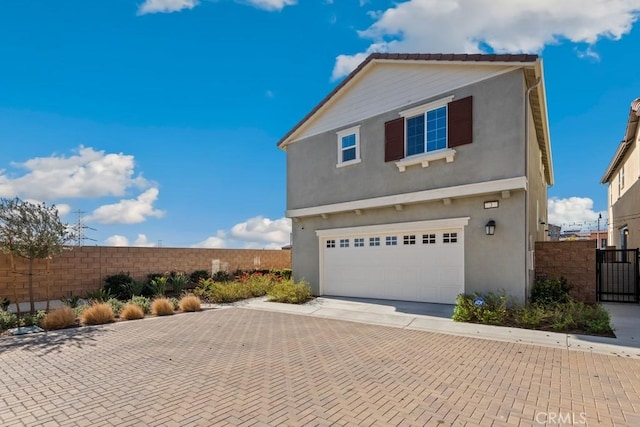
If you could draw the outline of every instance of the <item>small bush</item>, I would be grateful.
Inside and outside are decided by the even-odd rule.
[[[142,309],[144,314],[149,314],[151,305],[149,298],[142,296],[133,296],[129,301],[129,303],[137,305]]]
[[[233,278],[231,274],[226,271],[222,270],[217,272],[211,276],[211,279],[216,282],[227,282],[232,280]]]
[[[180,295],[186,286],[189,280],[185,273],[179,272],[177,273],[173,271],[169,277],[169,284],[171,285],[173,293],[177,295]]]
[[[128,284],[129,292],[129,293],[132,297],[135,296],[139,296],[145,294],[145,292],[148,287],[147,283],[143,281],[139,281],[133,280]]]
[[[110,305],[106,303],[99,303],[88,307],[83,311],[81,315],[82,323],[89,325],[96,325],[109,323],[115,321],[115,317],[112,309]]]
[[[164,296],[166,293],[167,285],[168,281],[167,277],[161,276],[150,280],[149,287],[151,291],[154,296]]]
[[[18,323],[17,316],[13,313],[4,310],[0,310],[0,330],[4,330],[12,328],[17,327]]]
[[[26,327],[38,325],[40,324],[46,315],[46,311],[40,310],[33,315],[29,314],[23,314],[19,319],[19,327]]]
[[[197,296],[193,295],[185,295],[180,301],[179,307],[181,311],[188,312],[193,312],[201,310],[201,304],[200,300]]]
[[[558,304],[565,304],[571,299],[569,293],[572,287],[564,277],[559,278],[561,279],[552,279],[544,278],[536,280],[533,287],[531,297],[531,303],[544,307],[553,307]]]
[[[172,315],[174,312],[173,305],[169,299],[165,298],[158,298],[153,300],[152,305],[152,312],[159,316]]]
[[[269,301],[286,303],[297,304],[301,304],[307,301],[311,298],[311,290],[308,284],[303,281],[296,283],[292,280],[286,280],[281,282],[280,282],[273,285],[268,294]]]
[[[178,311],[180,308],[180,301],[176,298],[169,298],[169,301],[172,303],[174,311]]]
[[[110,275],[105,278],[105,284],[103,288],[104,291],[117,298],[123,300],[125,300],[131,297],[130,288],[130,283],[133,282],[133,279],[128,272],[121,272],[117,274]]]
[[[81,317],[82,314],[87,307],[88,309],[88,306],[86,305],[79,305],[79,306],[72,309],[76,317]]]
[[[462,322],[477,322],[485,324],[496,325],[504,323],[507,317],[507,297],[503,292],[499,294],[490,293],[484,294],[472,294],[474,295],[462,294],[457,296],[452,320]]]
[[[586,330],[592,333],[601,334],[606,334],[614,332],[610,325],[610,313],[600,304],[595,305],[586,307],[583,318],[583,324]]]
[[[88,291],[85,295],[85,299],[93,303],[99,303],[106,302],[110,299],[116,297],[107,289],[104,288],[93,291]]]
[[[120,319],[131,320],[135,320],[144,318],[144,313],[143,309],[139,306],[131,303],[124,304],[124,306],[120,314]]]
[[[70,297],[64,297],[60,298],[60,301],[67,306],[71,308],[74,308],[78,306],[80,302],[80,296],[76,295],[75,296],[71,295]]]
[[[527,328],[535,328],[539,327],[542,323],[546,321],[549,315],[544,308],[534,304],[530,304],[526,306],[516,309],[514,315],[514,320],[516,324],[522,327]]]
[[[119,316],[124,306],[124,303],[116,298],[112,298],[105,302],[110,305],[114,314],[114,315]]]
[[[201,280],[205,280],[210,278],[210,276],[207,270],[196,270],[190,274],[190,280],[191,282],[196,284],[200,283]]]
[[[75,325],[76,321],[76,315],[72,307],[64,305],[66,306],[54,310],[48,313],[44,318],[41,323],[42,327],[47,330],[54,330],[67,328]]]

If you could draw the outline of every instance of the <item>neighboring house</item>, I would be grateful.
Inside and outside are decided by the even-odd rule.
[[[608,216],[609,220],[608,237],[608,244],[621,249],[640,248],[640,150],[638,146],[640,142],[640,128],[639,124],[640,112],[640,98],[636,98],[631,104],[625,133],[601,181],[602,184],[608,184]]]
[[[559,241],[561,236],[561,226],[556,225],[552,224],[547,224],[548,240],[551,241]]]
[[[371,54],[277,144],[287,152],[287,217],[292,218],[292,265],[295,278],[309,281],[314,294],[449,303],[453,303],[457,294],[501,290],[523,301],[533,278],[534,240],[545,240],[545,224],[547,220],[547,189],[553,178],[542,61],[535,55],[486,55]]]

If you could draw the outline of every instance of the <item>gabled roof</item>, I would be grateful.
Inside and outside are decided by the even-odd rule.
[[[531,69],[525,75],[528,88],[536,83],[537,78],[541,78],[540,90],[532,92],[530,101],[540,148],[545,166],[546,179],[549,185],[553,185],[553,174],[548,125],[546,101],[541,61],[536,54],[450,54],[402,53],[372,53],[345,78],[300,121],[278,141],[277,146],[284,149],[289,143],[294,141],[296,137],[314,116],[326,110],[331,102],[343,95],[354,82],[369,69],[378,63],[401,62],[432,62],[440,64],[495,65],[524,66]]]
[[[626,154],[632,146],[638,131],[640,115],[640,98],[636,98],[631,104],[624,138],[620,143],[606,171],[601,180],[601,184],[605,184],[611,181],[612,177],[616,173]]]

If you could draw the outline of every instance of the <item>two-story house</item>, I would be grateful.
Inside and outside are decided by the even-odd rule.
[[[553,175],[542,62],[536,55],[396,54],[374,53],[367,58],[277,143],[286,152],[287,174],[287,216],[292,218],[292,265],[295,278],[309,281],[314,294],[446,303],[453,303],[457,294],[501,290],[522,301],[528,293],[533,276],[535,240],[544,240],[547,217],[547,187],[553,183]]]
[[[636,98],[631,104],[625,133],[600,183],[608,185],[608,215],[609,219],[608,236],[608,244],[623,249],[640,247],[640,126],[639,122],[640,116],[640,98]]]

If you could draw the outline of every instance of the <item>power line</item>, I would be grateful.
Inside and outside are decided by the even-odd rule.
[[[76,246],[80,246],[80,247],[84,246],[84,240],[96,241],[96,239],[90,238],[86,236],[85,232],[86,228],[91,230],[96,231],[96,229],[85,225],[83,215],[87,212],[84,212],[79,209],[73,213],[77,214],[76,215],[77,219],[76,223],[74,227]]]

